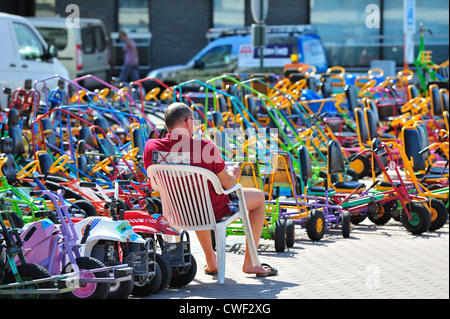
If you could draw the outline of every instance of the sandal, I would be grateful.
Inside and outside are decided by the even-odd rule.
[[[219,272],[217,270],[211,271],[206,269],[207,266],[205,264],[204,270],[205,274],[210,275],[215,275]]]
[[[268,272],[262,273],[258,273],[257,272],[256,277],[261,277],[276,276],[278,274],[278,270],[275,268],[265,263],[262,263],[261,266],[270,271]]]

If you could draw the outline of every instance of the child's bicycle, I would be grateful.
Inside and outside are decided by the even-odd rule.
[[[52,276],[45,268],[35,263],[31,263],[27,262],[22,248],[23,242],[19,235],[19,230],[15,225],[13,216],[14,212],[1,210],[0,213],[0,276],[0,298],[8,297],[18,299],[53,299],[57,294],[69,292],[77,288],[78,278],[73,274],[68,274]]]

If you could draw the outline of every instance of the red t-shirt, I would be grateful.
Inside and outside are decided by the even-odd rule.
[[[170,132],[164,139],[152,139],[148,140],[145,147],[143,156],[144,166],[146,169],[153,164],[179,164],[195,166],[204,168],[217,174],[223,171],[225,167],[225,163],[216,145],[210,141],[204,140],[195,140],[189,137],[183,136],[175,136],[172,138]],[[230,201],[228,196],[224,194],[217,194],[212,186],[213,185],[209,185],[209,191],[211,200],[217,221],[232,212],[228,205]]]

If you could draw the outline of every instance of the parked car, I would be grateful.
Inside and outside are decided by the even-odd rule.
[[[69,77],[67,70],[56,57],[57,55],[54,45],[48,45],[40,34],[29,22],[26,18],[19,16],[4,13],[0,13],[0,42],[2,45],[0,57],[0,106],[3,111],[7,107],[7,95],[2,92],[5,87],[14,90],[20,87],[30,89],[33,87],[35,81],[44,79],[58,74],[64,77]],[[48,85],[55,87],[58,82],[56,78],[54,81],[49,81]]]
[[[183,65],[175,65],[160,68],[150,71],[147,77],[155,78],[169,85],[177,84],[194,79],[202,81],[227,73],[257,73],[260,69],[259,49],[252,46],[252,37],[249,29],[226,29],[220,30],[212,29],[218,36],[195,55],[190,61]],[[318,73],[325,72],[328,68],[326,54],[321,40],[312,26],[306,25],[297,26],[267,26],[267,44],[263,51],[264,55],[264,72],[281,74],[285,65],[291,63],[291,55],[297,55],[299,63],[304,63],[315,66]]]
[[[106,27],[101,19],[80,18],[79,28],[77,27],[68,28],[66,25],[66,18],[58,17],[51,18],[28,18],[48,43],[55,45],[58,51],[58,57],[68,70],[70,79],[74,79],[86,75],[90,74],[104,81],[109,80],[110,66],[110,37]]]

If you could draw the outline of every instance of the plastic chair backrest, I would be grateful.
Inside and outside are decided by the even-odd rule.
[[[214,229],[216,223],[212,203],[210,197],[208,183],[211,183],[217,194],[223,193],[222,187],[218,178],[214,173],[205,169],[199,167],[182,165],[172,165],[157,164],[151,165],[147,168],[148,177],[151,179],[153,186],[157,188],[160,193],[164,215],[171,226],[185,230],[201,230]]]

